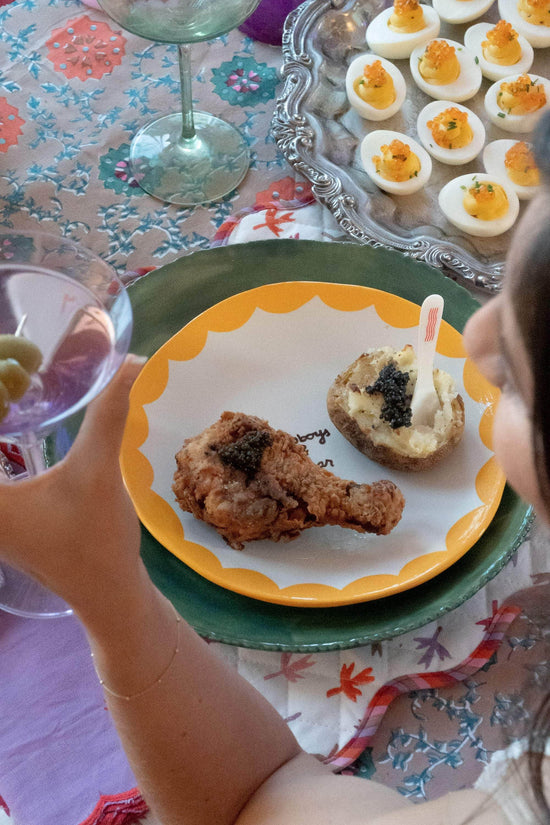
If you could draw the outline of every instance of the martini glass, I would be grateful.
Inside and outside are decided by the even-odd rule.
[[[30,341],[41,350],[42,362],[37,372],[32,374],[30,387],[18,401],[11,401],[7,414],[0,421],[0,442],[14,443],[22,453],[28,474],[33,475],[47,471],[46,440],[55,439],[64,433],[65,441],[70,440],[63,426],[106,386],[121,364],[128,350],[132,329],[132,312],[128,296],[109,265],[95,254],[72,241],[35,231],[21,232],[1,229],[0,234],[0,335],[17,335]],[[0,563],[0,609],[26,617],[53,617],[67,615],[72,612],[63,600],[27,576],[5,564]],[[11,483],[19,483],[20,476],[10,474],[5,461],[2,466]]]
[[[181,112],[164,115],[140,129],[132,141],[130,151],[130,163],[133,175],[144,190],[161,200],[185,206],[190,206],[219,199],[234,189],[244,177],[249,167],[250,157],[248,146],[243,136],[233,125],[208,113],[193,110],[190,44],[218,37],[239,26],[257,7],[259,0],[99,0],[100,5],[109,16],[125,29],[149,40],[178,45],[181,104]]]

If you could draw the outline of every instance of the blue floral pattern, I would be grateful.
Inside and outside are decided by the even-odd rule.
[[[235,56],[232,61],[222,63],[220,67],[212,69],[214,89],[218,95],[232,104],[244,107],[266,102],[273,99],[279,78],[275,69],[269,67],[264,63],[257,63],[253,58]]]
[[[133,137],[143,126],[158,116],[180,110],[180,86],[176,45],[150,43],[123,31],[123,38],[103,12],[69,0],[40,4],[38,0],[26,0],[0,7],[0,51],[6,57],[0,69],[0,99],[4,98],[3,174],[0,176],[0,220],[7,226],[38,225],[44,230],[57,231],[84,242],[123,272],[158,266],[196,249],[206,249],[220,226],[231,214],[255,202],[256,193],[290,173],[269,132],[282,59],[280,53],[243,35],[238,29],[217,40],[194,45],[191,59],[194,74],[192,87],[195,109],[211,112],[231,122],[243,133],[251,150],[250,172],[236,190],[219,201],[189,209],[165,204],[148,195],[139,186],[129,167],[129,147]],[[109,28],[109,66],[96,53],[91,73],[82,32],[91,32],[90,37]],[[74,61],[76,75],[67,68],[74,63],[56,59],[62,43],[69,61]],[[8,120],[13,111],[21,121]]]
[[[130,168],[129,155],[130,145],[125,143],[116,148],[110,148],[107,153],[100,158],[99,165],[99,178],[104,181],[105,187],[111,189],[120,194],[133,190],[133,194],[145,194],[144,190],[140,189],[138,181],[133,175]]]

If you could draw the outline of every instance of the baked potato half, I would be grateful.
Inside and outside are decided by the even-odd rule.
[[[350,443],[369,458],[389,468],[406,471],[421,471],[430,469],[448,455],[463,437],[465,419],[463,398],[456,392],[452,377],[444,371],[434,368],[434,384],[442,405],[435,415],[433,427],[411,425],[410,403],[416,379],[417,371],[415,349],[409,345],[400,350],[384,347],[369,350],[360,356],[337,377],[329,389],[327,397],[327,411],[334,425]]]

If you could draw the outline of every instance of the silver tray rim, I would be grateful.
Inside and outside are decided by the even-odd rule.
[[[308,92],[314,81],[313,73],[314,61],[307,49],[307,40],[313,28],[327,12],[342,10],[353,5],[356,0],[306,0],[286,17],[283,31],[282,42],[283,64],[282,68],[283,88],[277,100],[270,128],[278,148],[292,168],[311,183],[313,195],[317,201],[329,209],[338,225],[353,241],[372,246],[393,249],[435,267],[452,278],[491,294],[499,292],[502,287],[505,262],[504,258],[488,262],[482,261],[456,243],[433,237],[427,234],[419,234],[410,239],[401,237],[379,224],[368,215],[360,215],[358,209],[358,185],[344,169],[337,175],[324,165],[317,149],[318,133],[309,115],[305,103]],[[363,190],[362,197],[369,196]]]

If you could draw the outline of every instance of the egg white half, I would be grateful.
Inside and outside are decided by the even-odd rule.
[[[430,6],[420,4],[424,15],[425,27],[418,31],[411,33],[400,33],[392,31],[387,24],[393,12],[393,3],[392,6],[381,12],[369,23],[366,33],[366,40],[370,49],[378,55],[390,59],[403,59],[408,58],[414,48],[434,38],[439,34],[440,26],[440,20],[435,9]]]
[[[368,120],[375,121],[385,120],[395,114],[402,106],[406,96],[406,82],[400,70],[393,64],[380,56],[370,53],[365,53],[355,58],[348,68],[346,75],[346,93],[351,106],[358,112],[360,116]],[[354,89],[354,81],[363,75],[364,66],[373,64],[376,60],[380,61],[382,66],[393,80],[395,93],[395,101],[384,109],[377,109],[362,99]]]
[[[494,24],[482,22],[470,27],[464,34],[464,45],[477,56],[483,76],[494,81],[501,79],[513,72],[523,73],[529,71],[534,59],[534,50],[530,43],[518,31],[518,42],[521,48],[521,57],[515,64],[505,65],[500,65],[487,61],[483,55],[481,43],[486,40],[487,32],[494,28]]]
[[[366,172],[376,185],[388,193],[402,195],[412,194],[422,188],[429,180],[432,170],[432,161],[425,149],[416,141],[407,135],[392,130],[375,130],[366,135],[361,144],[361,161]],[[380,147],[390,143],[395,139],[401,140],[409,146],[412,152],[416,154],[420,162],[421,167],[417,176],[403,182],[389,181],[379,175],[372,160],[373,156],[380,155]]]
[[[511,139],[500,139],[487,144],[483,152],[483,163],[487,174],[495,177],[504,178],[515,191],[520,200],[530,200],[540,189],[540,185],[536,186],[524,186],[516,183],[509,178],[505,165],[505,154],[518,141]]]
[[[419,59],[423,56],[427,44],[416,47],[410,55],[410,67],[413,78],[417,86],[432,98],[457,102],[469,99],[475,95],[481,86],[482,78],[481,70],[473,53],[460,43],[446,38],[431,38],[442,40],[455,47],[456,53],[460,66],[460,73],[457,79],[451,83],[440,85],[431,84],[426,82],[418,70]]]
[[[535,48],[545,48],[550,46],[550,25],[538,25],[530,23],[523,18],[519,12],[517,6],[518,0],[498,0],[498,7],[500,16],[512,24],[513,28],[521,35]]]
[[[454,165],[464,164],[473,160],[481,151],[485,142],[485,128],[479,117],[465,106],[446,100],[437,100],[429,103],[420,111],[417,120],[417,133],[421,142],[427,151],[436,159],[445,164]],[[468,114],[468,120],[473,132],[472,141],[466,146],[454,149],[450,149],[439,146],[435,141],[431,131],[426,123],[449,107],[455,107]]]
[[[465,23],[478,18],[486,12],[493,4],[494,0],[433,0],[433,7],[437,12],[441,20],[454,24]]]
[[[519,200],[516,193],[507,180],[503,178],[483,173],[461,175],[448,182],[441,190],[439,194],[439,205],[446,218],[456,227],[468,234],[480,237],[492,237],[504,233],[512,227],[519,215]],[[508,199],[508,212],[500,218],[492,220],[481,220],[470,215],[463,206],[463,200],[466,190],[476,182],[491,182],[502,186]]]
[[[498,105],[497,98],[502,83],[516,81],[522,73],[509,75],[494,83],[487,90],[484,101],[485,109],[489,118],[493,123],[504,131],[518,133],[526,133],[532,131],[542,113],[550,107],[550,81],[530,71],[529,78],[544,86],[546,97],[546,104],[537,111],[523,115],[516,115],[503,112]]]

